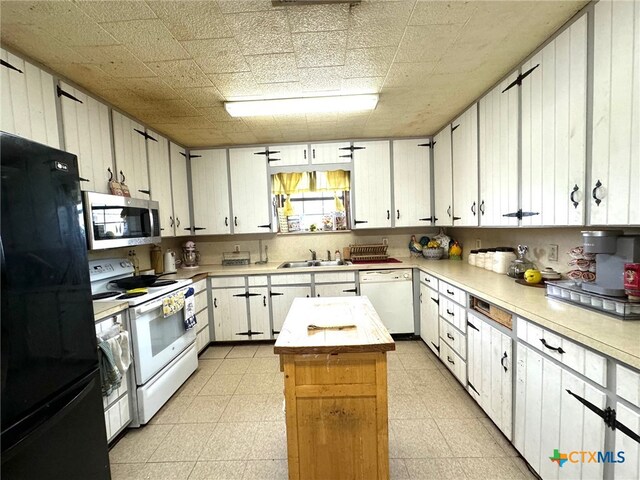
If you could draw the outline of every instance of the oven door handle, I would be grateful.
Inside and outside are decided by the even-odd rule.
[[[148,304],[143,307],[139,307],[135,308],[135,314],[140,315],[156,309],[162,307],[163,303],[162,299],[161,300],[155,301]]]

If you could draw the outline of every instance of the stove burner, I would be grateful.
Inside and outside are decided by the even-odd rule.
[[[138,297],[147,294],[147,292],[138,292],[136,293],[127,293],[123,294],[116,298],[116,300],[129,299]]]
[[[116,292],[105,292],[94,294],[92,296],[92,300],[98,300],[113,297],[121,294],[122,293],[118,291]]]
[[[152,286],[151,284],[151,288],[160,287],[162,287],[170,285],[177,283],[177,280],[157,280]]]

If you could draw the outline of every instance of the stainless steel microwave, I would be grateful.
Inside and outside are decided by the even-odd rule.
[[[94,192],[84,192],[84,211],[86,226],[86,231],[89,250],[97,250],[157,243],[161,242],[159,212],[159,203],[156,201],[105,194]]]

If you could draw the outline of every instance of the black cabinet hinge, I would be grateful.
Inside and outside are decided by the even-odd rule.
[[[272,329],[272,335],[275,335],[280,334],[280,331],[277,331]]]
[[[357,295],[358,291],[357,288],[352,288],[354,289],[346,289],[341,292],[348,293],[356,293]]]
[[[481,395],[480,394],[477,390],[473,385],[473,384],[470,383],[472,382],[467,382],[468,387],[472,389],[477,395]]]
[[[78,103],[83,103],[83,102],[71,94],[61,89],[59,85],[57,85],[56,88],[57,96],[59,97],[63,96],[68,98]]]
[[[368,221],[354,220],[354,225],[368,223]]]
[[[339,155],[339,158],[349,158],[353,159],[353,154],[349,154],[345,155]]]
[[[422,218],[417,219],[420,221],[425,221],[434,222],[438,220],[436,217],[432,216],[428,217]]]
[[[200,158],[203,156],[199,155],[193,155],[189,154],[188,157],[189,159],[196,158]]]
[[[523,209],[519,209],[518,211],[505,214],[503,214],[503,217],[514,217],[520,220],[525,217],[539,215],[539,212],[525,212],[521,210]]]
[[[251,335],[251,332],[249,330],[245,332],[239,332],[234,335],[249,336]]]
[[[88,182],[91,180],[81,177],[80,177],[77,179],[81,182]]]
[[[433,148],[436,143],[436,141],[430,141],[423,144],[419,144],[416,146],[425,147]]]
[[[431,300],[435,303],[439,305],[439,299],[431,297]]]
[[[272,229],[271,224],[265,224],[263,225],[259,225],[256,227],[261,228],[267,228]]]
[[[366,148],[367,147],[357,146],[352,145],[348,147],[339,147],[339,150],[350,150],[352,154],[355,150],[359,150],[366,149]]]
[[[451,127],[451,132],[453,132],[461,125],[459,124],[456,125]]]
[[[186,158],[187,156],[187,154],[183,152],[179,152],[179,154]]]
[[[477,331],[479,331],[479,330],[475,325],[468,321],[467,322],[467,326],[468,326],[473,329]]]
[[[23,74],[24,72],[16,67],[5,61],[0,59],[0,65]]]
[[[501,93],[504,93],[512,88],[517,85],[517,86],[521,86],[522,84],[522,80],[531,74],[534,70],[540,66],[540,64],[538,64],[526,71],[518,75],[518,77],[505,88]]]
[[[133,130],[138,133],[146,139],[149,139],[153,141],[157,142],[157,139],[156,139],[150,135],[145,131],[143,131],[134,128]]]
[[[147,195],[150,195],[150,190],[141,189],[137,190],[141,193],[143,193]]]
[[[193,231],[197,231],[206,230],[206,227],[193,227],[192,229]]]
[[[432,342],[430,342],[433,346],[438,352],[440,351],[440,347]]]
[[[278,292],[274,292],[270,291],[269,296],[270,294],[270,297],[276,296],[280,296],[284,295],[284,293]]]

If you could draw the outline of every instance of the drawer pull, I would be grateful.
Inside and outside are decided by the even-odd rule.
[[[454,312],[452,312],[447,309],[446,312],[448,315],[453,316],[454,314]]]
[[[424,280],[426,283],[431,283],[431,280],[427,277],[425,277]]]
[[[455,337],[449,333],[447,333],[447,338],[452,339],[450,340],[455,340]]]
[[[563,347],[553,347],[548,344],[544,338],[541,338],[540,340],[543,345],[547,348],[551,350],[556,351],[561,354],[566,353],[562,348]]]
[[[454,295],[455,292],[453,291],[448,290],[450,289],[446,289],[447,294],[452,295]]]
[[[214,305],[214,309],[215,308],[219,307],[217,305],[217,298],[214,298],[214,303],[213,301]]]
[[[507,372],[507,367],[504,363],[504,362],[508,357],[508,356],[505,350],[500,362],[505,372]]]
[[[447,361],[452,364],[455,365],[455,362],[452,360],[450,356],[447,356]]]

